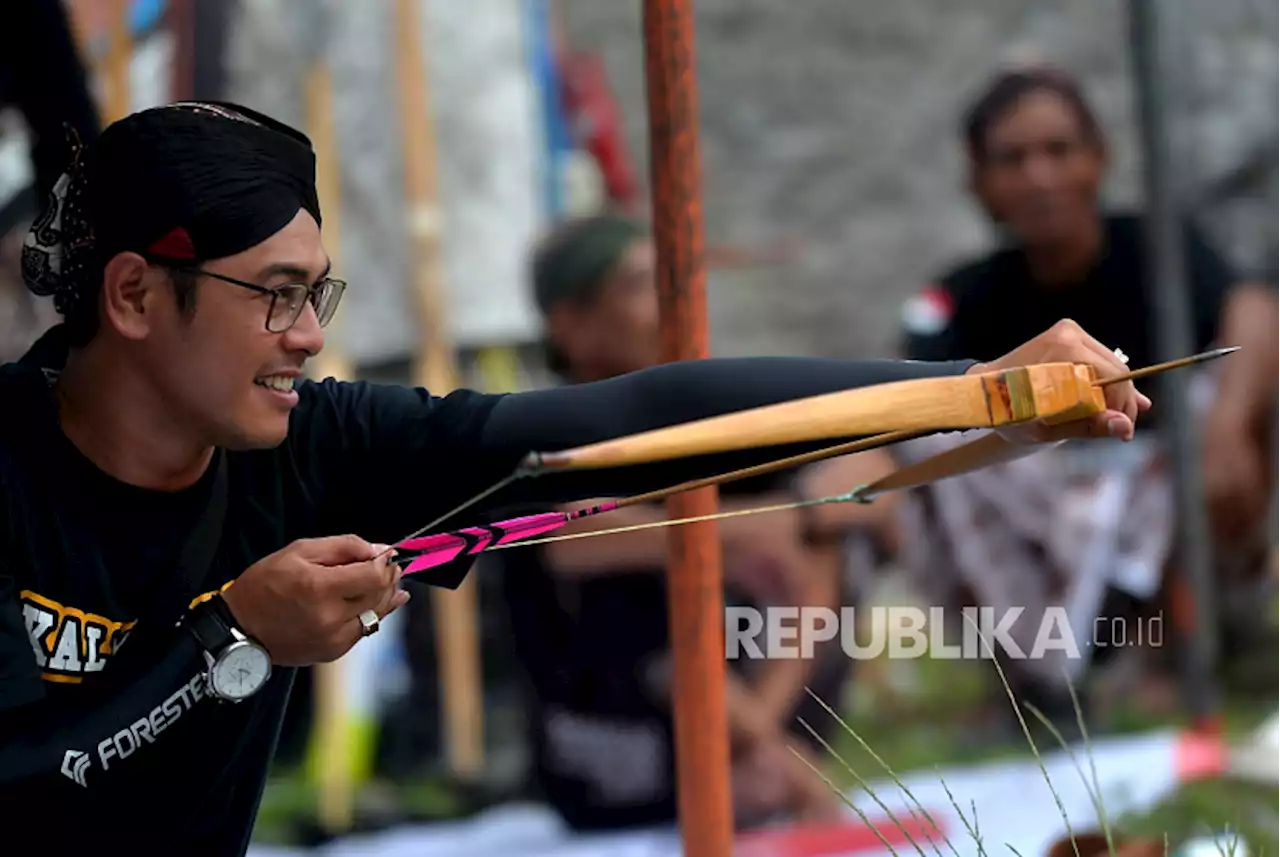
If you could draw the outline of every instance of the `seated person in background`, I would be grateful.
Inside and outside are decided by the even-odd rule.
[[[675,822],[676,807],[665,569],[668,534],[663,527],[500,552],[504,587],[516,650],[530,683],[530,724],[537,787],[568,823],[577,829],[613,829]],[[652,243],[632,221],[605,215],[566,225],[540,247],[534,262],[535,297],[546,319],[551,368],[569,383],[585,383],[656,365],[660,338]],[[826,735],[834,721],[805,691],[806,686],[838,711],[851,664],[834,640],[812,659],[736,660],[729,663],[729,704],[736,818],[743,825],[781,814],[810,818],[839,816],[842,806],[823,781],[790,752],[793,746],[820,765],[824,751],[796,721],[796,716]],[[867,506],[841,505],[720,520],[728,603],[840,606],[843,598],[841,538],[855,529],[892,550],[892,503]],[[816,465],[798,473],[763,476],[722,487],[722,509],[743,508],[838,492],[882,475],[892,464],[886,455],[876,451]],[[631,507],[572,525],[561,532],[572,533],[667,519],[664,506]]]
[[[1134,369],[1158,361],[1152,334],[1156,312],[1150,297],[1141,217],[1106,211],[1099,198],[1108,152],[1102,129],[1073,79],[1061,72],[1042,68],[1002,73],[967,111],[963,128],[973,194],[1006,240],[1000,249],[951,270],[906,303],[904,356],[924,360],[999,354],[1051,319],[1071,318],[1126,355]],[[1105,598],[1098,577],[1123,577],[1142,567],[1158,579],[1175,532],[1166,465],[1150,446],[1100,443],[1080,445],[972,474],[915,492],[909,504],[919,565],[936,577],[940,560],[957,569],[972,597],[989,606],[1029,606],[1056,601],[1067,604],[1087,627]],[[1206,497],[1219,552],[1227,554],[1263,533],[1275,470],[1269,450],[1277,387],[1277,310],[1275,288],[1240,280],[1195,228],[1186,227],[1186,264],[1196,351],[1221,343],[1245,347],[1194,380],[1202,384],[1198,410],[1203,426]],[[1153,584],[1130,582],[1118,585],[1143,601]],[[1148,414],[1149,430],[1167,419],[1158,403]],[[936,450],[940,439],[916,446],[918,454]],[[1136,385],[1150,396],[1157,378]],[[1035,670],[1037,665],[1023,661],[1016,668]]]

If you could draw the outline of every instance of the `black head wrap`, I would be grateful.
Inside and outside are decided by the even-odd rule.
[[[73,139],[73,164],[55,185],[46,209],[30,230],[23,249],[23,275],[29,289],[39,296],[53,296],[56,309],[67,319],[95,312],[104,263],[120,252],[132,251],[190,264],[237,254],[271,237],[304,209],[320,222],[313,151],[307,136],[253,110],[223,102],[182,102],[135,113],[107,127],[91,148],[82,148]]]
[[[619,262],[632,243],[645,234],[641,226],[631,219],[612,214],[602,214],[573,221],[552,235],[538,250],[533,260],[532,275],[534,296],[539,309],[545,314],[559,302],[589,297],[599,287],[605,277]]]

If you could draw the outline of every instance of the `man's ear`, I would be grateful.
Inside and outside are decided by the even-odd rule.
[[[125,338],[139,340],[146,337],[155,321],[157,310],[157,280],[146,261],[137,253],[125,252],[116,255],[109,260],[104,268],[102,297],[104,321]]]

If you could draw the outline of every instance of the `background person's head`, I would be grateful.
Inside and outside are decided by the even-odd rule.
[[[1081,235],[1089,235],[1099,216],[1100,189],[1107,165],[1105,141],[1098,120],[1072,77],[1053,68],[1039,67],[1005,72],[996,77],[965,113],[962,130],[969,161],[971,187],[987,214],[1017,242],[1029,248],[1049,248],[1078,241]]]
[[[308,293],[308,288],[327,282],[329,261],[320,240],[320,214],[314,183],[314,155],[306,137],[262,115],[232,105],[174,105],[133,114],[107,128],[92,148],[84,151],[58,185],[44,215],[34,224],[24,248],[24,276],[33,292],[53,295],[75,357],[111,367],[94,373],[106,383],[129,383],[133,395],[155,404],[173,431],[212,445],[240,448],[271,446],[284,439],[296,394],[291,389],[307,358],[323,348],[322,318],[341,295],[341,284]]]
[[[596,380],[646,368],[659,361],[660,335],[653,242],[640,225],[628,218],[607,214],[577,220],[561,227],[540,244],[534,255],[532,279],[536,302],[545,320],[549,368],[574,382]]]

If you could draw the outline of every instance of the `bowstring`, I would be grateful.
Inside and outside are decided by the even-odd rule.
[[[377,559],[395,550],[395,545],[420,536],[461,512],[526,475],[526,471],[522,468],[518,468],[505,477],[425,525],[395,541],[383,551],[373,558]]]
[[[894,443],[917,438],[930,432],[903,430],[899,430],[869,436],[857,442],[867,444],[845,453],[836,452],[852,445],[849,441],[819,450],[815,453],[807,453],[788,457],[754,467],[731,471],[712,478],[731,477],[746,478],[751,475],[770,472],[767,468],[794,461],[798,467],[803,459],[805,463],[821,460],[827,457],[837,457],[842,454],[851,454],[883,448]],[[421,536],[457,514],[517,480],[526,476],[537,475],[538,471],[519,466],[507,476],[440,516],[409,534],[397,540],[376,556],[375,559],[394,551],[396,544]],[[822,502],[834,502],[834,498],[821,498],[819,500],[799,501],[806,506]],[[538,543],[537,541],[521,541],[511,546]],[[859,492],[868,486],[859,486]],[[819,453],[832,453],[825,457]],[[658,494],[662,491],[644,492]],[[725,482],[733,480],[725,478]],[[856,502],[850,498],[849,502]],[[841,497],[846,495],[834,495]]]
[[[837,503],[851,503],[868,504],[873,501],[863,493],[866,486],[859,486],[853,490],[836,495],[760,507],[631,525],[518,541],[489,547],[483,552],[616,534],[702,522]]]

